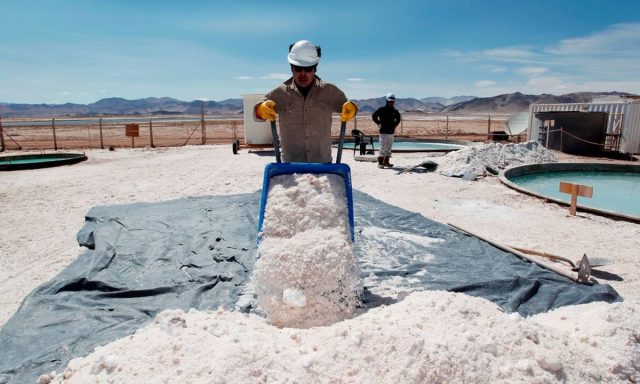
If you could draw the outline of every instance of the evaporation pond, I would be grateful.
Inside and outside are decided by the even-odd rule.
[[[0,157],[0,163],[13,164],[24,164],[43,163],[54,162],[62,160],[68,160],[68,158],[61,157],[53,155],[54,156],[50,156],[28,157],[28,156],[21,158],[16,157],[11,159],[7,161],[3,161]]]
[[[640,173],[614,172],[593,172],[577,171],[575,172],[557,172],[537,173],[511,177],[510,181],[532,192],[569,203],[571,195],[559,192],[559,185],[561,181],[593,187],[593,198],[578,197],[578,205],[636,216],[640,216]]]

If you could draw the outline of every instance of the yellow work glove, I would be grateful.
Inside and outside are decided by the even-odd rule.
[[[266,100],[257,105],[256,112],[257,116],[264,120],[275,121],[276,115],[275,106],[276,108],[276,103],[271,100]]]
[[[342,122],[346,122],[352,120],[355,116],[358,110],[358,108],[356,104],[350,101],[348,101],[343,104],[342,109],[340,116],[341,123]]]

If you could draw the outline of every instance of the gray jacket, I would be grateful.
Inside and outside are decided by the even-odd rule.
[[[266,98],[272,100],[276,103],[276,109],[279,119],[279,133],[282,151],[282,162],[311,162],[328,163],[332,161],[331,138],[332,113],[340,113],[343,105],[347,100],[345,94],[337,87],[330,83],[326,83],[316,76],[315,80],[305,99],[291,78],[267,94]]]

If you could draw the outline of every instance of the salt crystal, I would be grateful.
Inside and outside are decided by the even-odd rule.
[[[533,373],[533,369],[534,365],[531,359],[523,359],[521,360],[520,360],[515,364],[515,368],[523,372],[529,373],[529,374]]]
[[[293,288],[288,288],[283,291],[282,300],[284,304],[296,307],[303,307],[307,305],[307,299],[305,295],[301,290]]]
[[[560,359],[555,356],[547,356],[543,355],[537,357],[537,361],[541,368],[548,371],[553,372],[558,372],[563,369],[563,365]]]

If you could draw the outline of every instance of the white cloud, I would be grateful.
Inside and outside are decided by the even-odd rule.
[[[601,30],[582,37],[561,40],[545,46],[507,46],[475,51],[445,51],[445,56],[454,59],[459,66],[474,66],[491,72],[494,80],[500,83],[500,87],[488,80],[477,80],[474,85],[482,92],[501,88],[510,88],[528,93],[549,93],[558,94],[583,91],[624,91],[632,93],[640,93],[638,69],[640,67],[640,23],[625,23],[606,26]],[[484,76],[478,72],[475,76]]]
[[[274,73],[270,73],[266,75],[261,77],[261,79],[268,79],[285,80],[292,76],[290,74]]]
[[[617,56],[630,54],[637,57],[640,44],[640,23],[625,23],[610,26],[608,29],[594,33],[588,36],[562,40],[554,46],[548,48],[545,52],[555,55],[577,55],[586,56],[608,54]]]
[[[535,76],[540,75],[548,71],[548,68],[542,67],[529,66],[527,67],[523,67],[519,69],[518,68],[518,73],[529,76]]]
[[[487,88],[495,86],[497,84],[495,81],[487,80],[482,80],[475,82],[474,86],[475,85],[478,88]]]
[[[535,64],[538,59],[539,61],[539,55],[533,47],[527,46],[512,46],[510,47],[499,47],[477,51],[464,52],[452,50],[448,50],[444,52],[444,56],[449,57],[461,62],[487,62],[492,64],[497,69],[503,68],[503,66],[496,65],[495,63],[502,63],[506,64],[510,63],[531,64]]]
[[[529,92],[536,93],[564,93],[570,90],[570,86],[566,81],[559,77],[536,77],[527,81],[524,86]]]
[[[504,47],[500,48],[488,49],[481,52],[481,55],[488,59],[501,60],[507,60],[520,59],[531,58],[535,56],[535,53],[533,52],[531,47]]]
[[[347,78],[346,81],[349,82],[362,82],[366,80],[362,78],[361,78]]]
[[[250,80],[253,78],[249,76],[237,76],[235,77],[234,78],[234,79],[239,80]]]
[[[543,93],[558,94],[563,94],[575,92],[605,92],[614,90],[624,92],[637,93],[640,88],[640,81],[570,81],[564,78],[558,77],[540,77],[536,78],[532,78],[520,87],[524,93],[537,94]]]
[[[482,67],[486,69],[490,72],[493,73],[502,73],[507,71],[507,68],[503,66],[491,65],[486,65]]]

